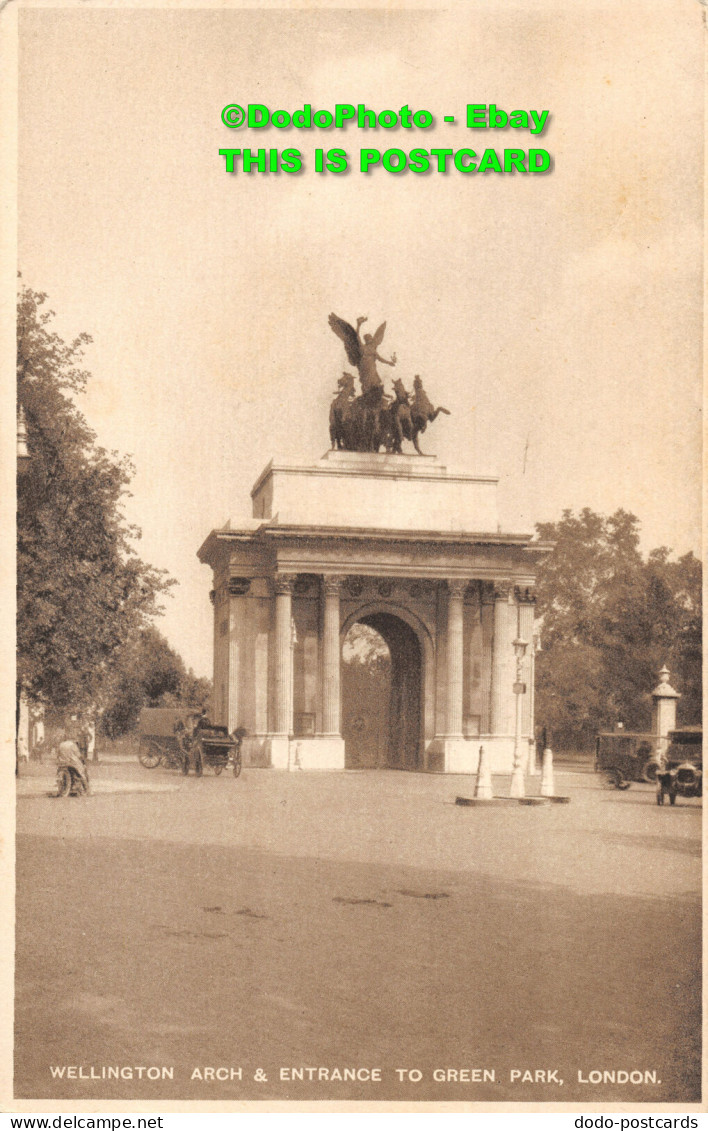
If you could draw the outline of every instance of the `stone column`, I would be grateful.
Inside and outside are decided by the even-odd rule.
[[[451,737],[462,737],[463,691],[463,666],[464,654],[463,631],[463,615],[464,595],[468,584],[467,580],[448,580],[447,650],[446,689],[446,736]]]
[[[239,643],[234,628],[233,617],[230,613],[229,624],[228,667],[228,689],[227,726],[230,733],[238,727],[240,722],[239,713],[239,681],[240,677],[239,664]]]
[[[228,598],[224,610],[227,619],[226,628],[228,641],[226,702],[225,706],[226,724],[231,733],[244,721],[241,715],[242,704],[240,700],[241,678],[240,664],[246,612],[242,599],[248,594],[251,584],[251,579],[243,577],[230,577],[228,584]]]
[[[528,645],[522,666],[522,680],[526,685],[526,692],[522,698],[522,717],[521,732],[523,736],[533,737],[533,726],[532,707],[533,703],[532,688],[533,684],[534,622],[536,598],[532,589],[516,590],[516,597],[519,604],[518,623],[518,632],[519,638],[525,641]]]
[[[274,734],[281,736],[289,736],[292,731],[292,654],[291,650],[292,638],[292,594],[293,576],[280,574],[274,577],[275,603],[275,691],[274,714]]]
[[[325,576],[322,583],[323,606],[322,655],[322,734],[329,736],[340,736],[340,592],[341,578],[336,576]]]
[[[482,734],[489,734],[491,730],[491,697],[493,654],[494,608],[494,586],[485,581],[481,583],[481,613],[482,635],[482,707],[481,730]]]
[[[513,597],[511,583],[507,581],[495,582],[494,601],[494,632],[492,666],[491,707],[491,735],[507,735],[511,733],[510,708],[513,682],[511,668],[513,657],[512,641],[515,634],[515,608],[512,604]]]

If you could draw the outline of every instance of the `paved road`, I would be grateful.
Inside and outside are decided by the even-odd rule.
[[[591,774],[557,773],[556,792],[571,796],[570,806],[464,808],[454,805],[456,795],[472,796],[474,778],[392,773],[288,774],[260,770],[200,779],[112,763],[94,770],[102,790],[87,799],[50,800],[25,783],[18,805],[18,912],[16,1092],[20,1097],[210,1099],[437,1099],[478,1101],[691,1102],[699,1099],[700,802],[657,808],[651,787],[636,784],[627,793],[607,792]],[[174,1079],[52,1079],[51,1065],[101,1073],[107,1066],[172,1068]],[[279,1079],[280,1069],[381,1072],[381,1080]],[[597,1071],[619,1073],[614,1083],[583,1083]],[[205,1068],[224,1069],[228,1079],[202,1079]],[[417,1070],[422,1078],[399,1080],[396,1069]],[[432,1077],[441,1068],[459,1076],[447,1083]],[[625,1081],[621,1073],[640,1073],[642,1082]],[[495,778],[498,793],[508,791],[508,781]],[[522,1073],[544,1073],[531,1084]]]

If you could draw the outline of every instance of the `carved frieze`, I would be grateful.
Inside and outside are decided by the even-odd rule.
[[[352,597],[357,598],[363,594],[365,587],[365,579],[357,576],[350,576],[345,579],[344,587],[348,595]]]
[[[421,579],[411,583],[409,587],[409,592],[412,597],[422,599],[430,599],[435,597],[437,588],[437,583],[430,579]]]
[[[310,575],[303,574],[296,577],[293,584],[293,593],[298,596],[303,596],[309,593],[312,587],[313,579]]]
[[[376,586],[377,593],[383,598],[386,599],[390,598],[394,594],[395,585],[394,581],[388,578],[378,579]]]

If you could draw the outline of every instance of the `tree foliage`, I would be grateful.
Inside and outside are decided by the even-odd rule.
[[[598,730],[610,728],[619,720],[627,729],[648,730],[651,719],[651,691],[657,685],[659,669],[666,663],[671,673],[671,684],[680,692],[679,719],[686,724],[701,721],[701,563],[690,553],[672,561],[670,550],[662,546],[643,558],[639,546],[639,519],[621,509],[607,517],[586,508],[578,515],[567,509],[559,522],[537,524],[538,538],[555,543],[554,549],[539,570],[537,615],[542,618],[542,650],[537,659],[537,687],[536,714],[539,723],[548,727],[559,748],[589,748]]]
[[[18,399],[26,418],[30,459],[18,476],[17,616],[17,685],[34,701],[81,710],[101,703],[119,656],[159,610],[159,599],[172,583],[165,574],[140,560],[133,547],[141,532],[125,520],[122,506],[133,472],[129,458],[102,449],[72,399],[85,388],[89,375],[83,367],[84,350],[91,340],[85,333],[68,343],[50,328],[53,312],[43,309],[47,296],[22,287],[18,305],[17,366]]]
[[[187,668],[179,655],[153,626],[141,630],[137,637],[123,650],[112,679],[101,721],[101,731],[113,739],[132,730],[136,725],[140,711],[144,707],[173,706],[183,705],[194,710],[207,707],[211,694],[211,681],[196,676]]]

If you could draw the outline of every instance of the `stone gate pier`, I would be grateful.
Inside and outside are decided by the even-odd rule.
[[[352,624],[367,624],[383,637],[391,654],[391,690],[383,746],[386,766],[406,770],[475,773],[481,743],[489,753],[494,772],[511,772],[514,746],[516,665],[513,642],[520,639],[529,644],[523,662],[522,741],[525,752],[533,733],[535,571],[550,546],[533,542],[529,533],[501,533],[497,513],[497,477],[450,470],[434,456],[332,451],[312,465],[269,463],[252,489],[252,517],[211,532],[197,554],[213,571],[215,723],[248,728],[244,749],[245,763],[282,769],[345,769],[361,764],[361,734],[345,720],[358,719],[360,728],[367,724],[367,703],[343,703],[342,644]]]

